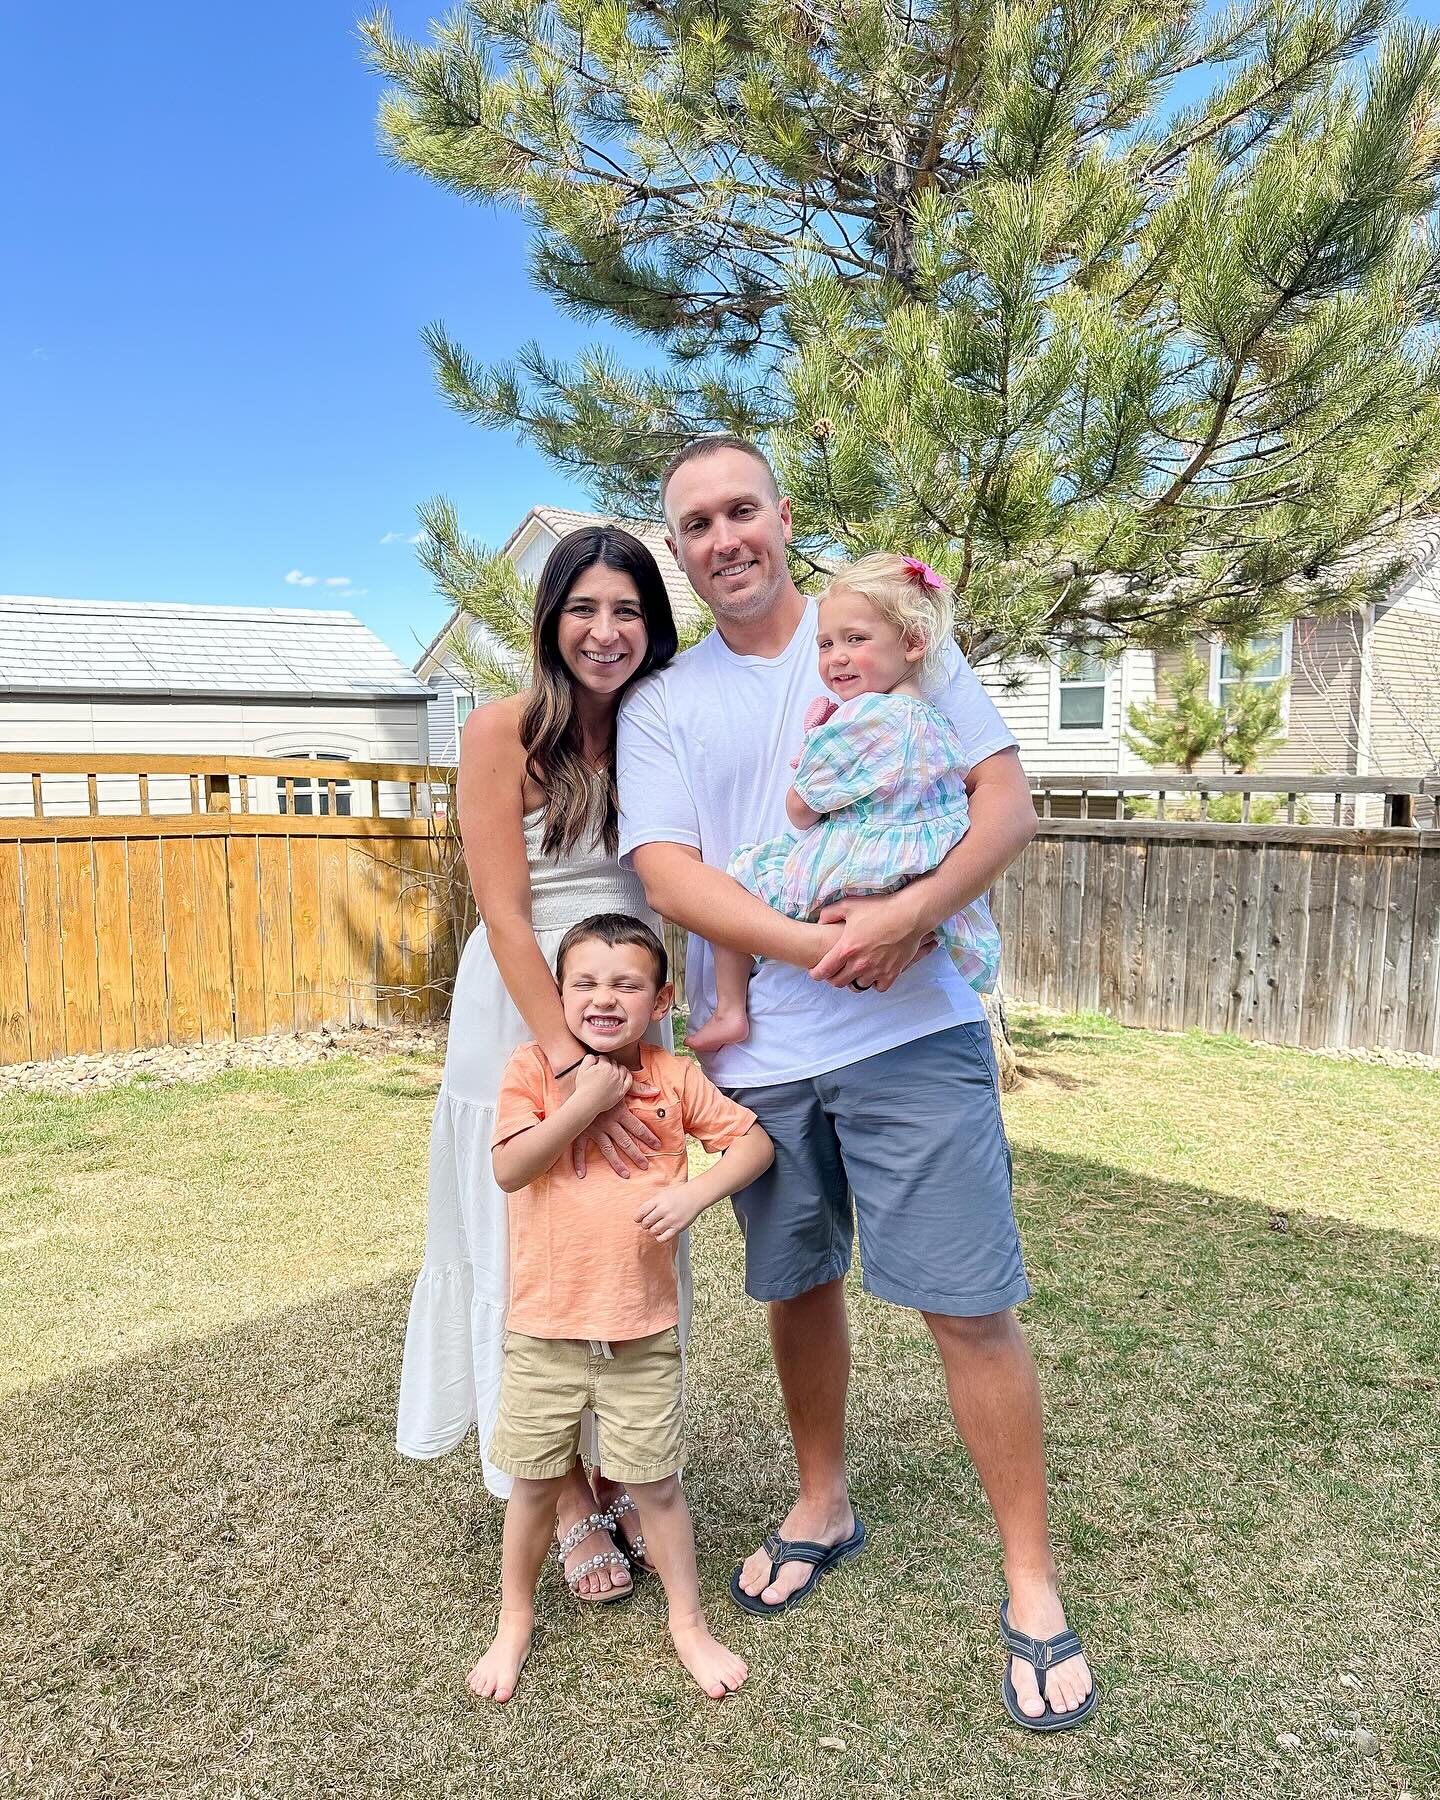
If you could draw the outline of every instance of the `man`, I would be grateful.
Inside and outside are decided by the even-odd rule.
[[[809,1593],[827,1570],[862,1547],[865,1532],[850,1507],[843,1442],[850,1346],[842,1283],[858,1223],[866,1290],[920,1311],[940,1350],[955,1423],[977,1467],[1001,1535],[1009,1600],[1001,1628],[1012,1651],[1005,1704],[1015,1722],[1050,1731],[1076,1723],[1094,1708],[1093,1683],[1077,1638],[1068,1633],[1049,1543],[1040,1399],[1034,1365],[1011,1308],[1029,1295],[1011,1208],[1009,1160],[984,1009],[945,956],[924,953],[934,927],[988,888],[1033,836],[1035,816],[1012,737],[957,649],[933,698],[955,725],[969,757],[970,830],[937,869],[893,895],[845,901],[816,926],[783,918],[723,873],[737,846],[787,830],[784,802],[808,704],[823,692],[817,669],[814,610],[789,575],[790,510],[761,451],[741,438],[715,437],[692,442],[673,459],[661,485],[669,545],[718,626],[701,644],[638,686],[621,710],[618,755],[622,858],[633,862],[655,910],[692,932],[687,989],[698,1015],[714,1004],[712,943],[763,957],[749,988],[750,1036],[707,1060],[712,1080],[758,1116],[777,1147],[774,1167],[734,1202],[746,1239],[746,1292],[768,1304],[772,1346],[796,1454],[800,1492],[778,1531],[735,1572],[731,1594],[746,1611],[771,1615]]]

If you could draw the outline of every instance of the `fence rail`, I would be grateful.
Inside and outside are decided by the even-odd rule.
[[[1041,819],[1036,838],[991,894],[1005,947],[1004,985],[1008,995],[1064,1010],[1103,1010],[1125,1023],[1169,1029],[1200,1029],[1310,1047],[1385,1047],[1440,1055],[1440,832],[1431,823],[1366,827],[1143,818],[1086,816],[1074,803],[1084,793],[1148,797],[1162,790],[1187,794],[1411,796],[1417,814],[1433,822],[1440,784],[1432,778],[1403,780],[1345,777],[1219,778],[1075,776],[1034,785]]]

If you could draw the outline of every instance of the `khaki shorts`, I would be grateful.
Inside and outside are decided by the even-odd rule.
[[[610,1344],[610,1358],[584,1340],[541,1339],[507,1331],[497,1422],[489,1451],[490,1461],[513,1477],[540,1480],[562,1475],[573,1465],[579,1450],[581,1414],[588,1406],[598,1422],[602,1474],[618,1482],[654,1482],[679,1473],[684,1462],[681,1352],[674,1326],[644,1338]]]

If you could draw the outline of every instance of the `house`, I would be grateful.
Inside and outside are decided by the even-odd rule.
[[[549,554],[562,537],[579,528],[609,523],[618,525],[645,543],[655,556],[678,622],[693,623],[708,617],[666,546],[663,524],[612,518],[606,515],[543,505],[532,508],[501,547],[501,553],[510,557],[525,580],[536,582]],[[450,764],[457,760],[459,729],[477,701],[449,647],[462,620],[457,609],[415,663],[415,672],[437,699],[430,717],[430,760],[436,764]],[[473,620],[465,624],[472,634],[480,629]]]
[[[432,692],[350,612],[70,600],[0,595],[0,751],[194,754],[413,762],[426,760]],[[0,776],[0,811],[29,813],[34,803],[27,778]],[[60,776],[46,779],[46,811],[83,810],[84,783],[75,797]],[[297,785],[295,811],[326,810],[326,794],[318,783]],[[172,796],[158,778],[151,791],[155,811],[184,802],[183,787]],[[116,792],[114,810],[128,810]]]
[[[1263,764],[1259,775],[1417,776],[1440,772],[1440,522],[1426,521],[1412,529],[1399,548],[1410,564],[1381,603],[1331,617],[1302,616],[1253,646],[1267,653],[1254,681],[1290,679],[1283,705],[1287,739]],[[1021,666],[1007,687],[998,671],[981,673],[1018,741],[1028,773],[1035,775],[1153,773],[1123,741],[1130,706],[1163,695],[1181,654],[1129,649],[1111,663],[1077,656]],[[1195,649],[1209,662],[1211,699],[1221,700],[1232,669],[1224,645],[1199,640]],[[1224,773],[1219,758],[1211,754],[1195,766],[1199,776]]]
[[[1334,617],[1301,617],[1264,642],[1271,655],[1255,680],[1290,679],[1285,705],[1288,740],[1266,761],[1262,774],[1417,775],[1440,771],[1440,521],[1413,528],[1402,548],[1411,566],[1380,605]],[[1179,654],[1129,648],[1113,661],[1064,657],[978,672],[1017,740],[1028,774],[1057,781],[1075,773],[1150,776],[1152,771],[1123,741],[1130,707],[1164,694],[1166,673],[1178,666]],[[459,727],[476,701],[447,648],[461,620],[456,612],[426,650],[415,668],[439,698],[431,716],[431,759],[450,763],[457,755]],[[603,515],[540,506],[532,508],[502,549],[532,581],[559,537],[578,526],[603,523]],[[654,551],[679,617],[705,616],[664,542],[662,525],[621,521]],[[1212,696],[1219,699],[1230,673],[1224,646],[1202,642],[1197,648],[1210,660]],[[1222,774],[1219,759],[1209,758],[1197,768],[1200,774]]]

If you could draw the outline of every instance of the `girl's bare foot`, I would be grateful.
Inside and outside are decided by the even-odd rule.
[[[701,1051],[711,1051],[727,1045],[745,1041],[748,1037],[749,1027],[748,1016],[744,1008],[734,1011],[718,1007],[698,1030],[686,1032],[686,1046]]]
[[[712,1698],[722,1699],[739,1688],[747,1678],[748,1670],[745,1662],[712,1637],[704,1618],[685,1625],[671,1622],[669,1629],[677,1653],[682,1663],[703,1691]]]
[[[491,1645],[466,1677],[467,1688],[477,1697],[505,1703],[512,1697],[521,1671],[529,1654],[533,1625],[532,1616],[509,1616],[502,1612]]]

